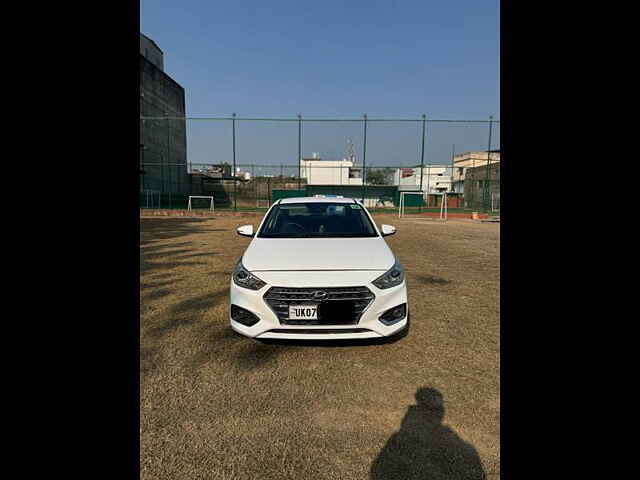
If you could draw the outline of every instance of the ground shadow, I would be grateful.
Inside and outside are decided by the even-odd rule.
[[[400,430],[391,437],[373,463],[370,472],[371,480],[408,480],[412,479],[431,480],[476,480],[487,479],[478,454],[472,445],[464,441],[450,428],[443,424],[445,408],[442,395],[438,390],[431,388],[420,388],[416,393],[417,405],[410,406],[402,422]]]
[[[163,287],[172,286],[180,282],[178,281],[159,281],[161,282],[151,283],[140,283],[140,290],[142,291],[150,289],[160,288]]]
[[[269,345],[294,346],[319,347],[335,348],[346,347],[365,347],[379,345],[384,345],[396,343],[407,336],[409,332],[409,325],[402,330],[388,337],[382,337],[359,339],[325,340],[312,340],[268,339],[254,339],[258,342]]]
[[[172,306],[167,320],[145,331],[145,336],[152,339],[157,340],[170,334],[180,327],[188,327],[197,323],[205,312],[213,308],[228,295],[228,289],[223,289],[181,301]]]
[[[146,306],[146,303],[151,301],[156,300],[171,294],[172,290],[164,288],[155,288],[148,293],[141,296],[143,306]]]
[[[205,257],[219,255],[221,254],[217,252],[200,252],[198,253],[192,253],[184,255],[177,256],[174,258],[182,259],[196,257]]]
[[[266,345],[292,346],[309,347],[325,347],[329,348],[352,347],[366,347],[378,345],[384,345],[397,342],[400,338],[381,338],[338,340],[300,340],[278,339],[256,339],[256,341]]]
[[[193,371],[197,371],[203,366],[207,364],[214,359],[219,354],[227,353],[234,345],[243,343],[246,339],[235,332],[228,326],[228,323],[221,324],[205,324],[200,326],[196,333],[198,337],[206,340],[201,343],[198,352],[184,365]]]
[[[452,282],[451,281],[443,278],[430,275],[426,275],[416,274],[414,278],[423,284],[442,285],[446,285]]]
[[[237,360],[238,367],[243,370],[250,371],[260,368],[272,363],[277,357],[289,349],[288,347],[280,348],[276,348],[275,346],[256,342],[252,342],[245,347],[239,354]]]
[[[192,218],[180,217],[159,217],[155,218],[140,218],[140,232],[146,237],[140,240],[141,247],[146,248],[150,248],[152,243],[161,240],[169,240],[196,233],[215,231],[224,231],[224,229],[210,229],[204,228],[211,219]]]
[[[192,246],[194,242],[188,241],[190,242],[182,242],[178,243],[166,244],[151,245],[149,240],[148,242],[140,244],[141,254],[151,253],[168,248],[181,248],[187,246]]]

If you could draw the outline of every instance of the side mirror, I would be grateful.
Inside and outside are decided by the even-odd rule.
[[[253,229],[253,225],[244,225],[239,227],[238,226],[237,231],[238,235],[249,237],[253,237],[254,235]]]
[[[383,237],[386,236],[392,235],[396,233],[396,229],[395,227],[391,225],[390,225],[385,224],[381,225],[381,232]]]

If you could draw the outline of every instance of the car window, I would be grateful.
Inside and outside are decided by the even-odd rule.
[[[374,237],[378,236],[372,223],[361,205],[355,203],[351,204],[339,203],[319,202],[317,203],[295,203],[279,204],[273,207],[257,237],[273,238],[347,237]]]

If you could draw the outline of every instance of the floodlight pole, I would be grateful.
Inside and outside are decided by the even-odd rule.
[[[166,123],[167,137],[167,164],[168,168],[171,162],[170,145],[170,138],[169,125],[168,112],[165,112]],[[170,182],[170,167],[169,169],[169,184]]]
[[[298,190],[302,189],[301,188],[301,159],[302,161],[301,152],[301,124],[302,118],[300,114],[298,114],[298,156],[297,160],[298,168]]]
[[[428,166],[427,169],[427,208],[429,208],[429,200],[430,182],[430,166]]]
[[[142,161],[142,165],[140,169],[142,171],[144,171],[145,161],[144,157],[144,153],[146,148],[144,145],[145,144],[140,144]],[[142,177],[142,189],[144,192],[145,188],[145,175],[143,172]]]
[[[232,145],[233,153],[233,169],[232,174],[234,185],[234,211],[237,211],[237,190],[236,167],[236,129],[235,125],[236,117],[236,113],[232,113],[232,135],[233,147]]]
[[[364,128],[363,151],[363,174],[362,176],[363,180],[362,197],[362,201],[364,205],[366,193],[366,156],[367,134],[367,115],[365,112],[364,116]]]
[[[424,113],[422,116],[422,139],[421,156],[420,179],[420,190],[422,193],[423,185],[423,179],[424,157],[425,143],[426,121],[426,116]]]
[[[487,161],[486,172],[485,183],[483,191],[483,207],[488,211],[488,198],[490,189],[489,188],[490,166],[491,144],[492,128],[492,124],[493,116],[489,116],[489,134],[487,156]]]

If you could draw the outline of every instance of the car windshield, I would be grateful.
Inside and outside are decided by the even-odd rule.
[[[372,223],[362,206],[356,203],[341,203],[320,202],[316,203],[291,203],[279,204],[273,207],[264,223],[257,237],[272,238],[283,238],[374,237],[378,236]]]

